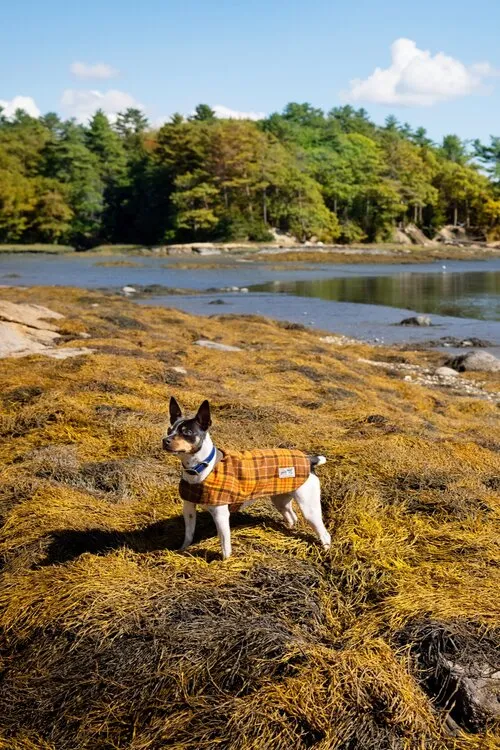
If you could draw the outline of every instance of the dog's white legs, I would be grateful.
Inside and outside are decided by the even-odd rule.
[[[196,505],[189,501],[183,501],[183,513],[185,524],[185,534],[184,541],[181,548],[181,552],[185,549],[190,546],[193,540],[196,524]]]
[[[275,507],[282,515],[288,529],[292,529],[297,521],[297,517],[292,507],[292,495],[286,494],[273,496],[271,499]]]
[[[222,548],[222,556],[224,560],[231,556],[231,545],[230,524],[229,520],[230,514],[228,505],[214,506],[210,506],[206,506],[213,518],[216,526],[217,532]]]
[[[329,549],[331,542],[331,537],[324,525],[322,518],[320,481],[315,474],[310,474],[306,482],[293,493],[293,496],[297,502],[302,513],[305,519],[312,527],[318,536],[324,548]]]

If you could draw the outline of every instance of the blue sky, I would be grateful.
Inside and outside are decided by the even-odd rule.
[[[111,113],[130,104],[141,104],[154,123],[176,111],[188,114],[199,101],[221,106],[236,112],[267,113],[281,109],[289,101],[308,101],[327,110],[347,101],[365,108],[378,123],[391,113],[415,126],[424,125],[435,140],[452,131],[465,139],[500,134],[500,3],[496,0],[421,0],[417,5],[394,0],[353,0],[341,3],[336,0],[232,0],[103,0],[88,0],[80,4],[59,0],[23,0],[4,6],[1,12],[2,42],[0,49],[0,99],[7,108],[19,96],[30,97],[40,112],[55,111],[83,119],[98,105]],[[386,72],[372,77],[377,66]]]

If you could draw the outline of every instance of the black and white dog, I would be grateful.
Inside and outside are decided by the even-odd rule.
[[[216,449],[208,431],[211,423],[209,402],[205,400],[194,417],[184,417],[176,400],[172,397],[170,401],[170,425],[163,438],[163,449],[180,457],[183,468],[180,489],[184,502],[185,538],[181,549],[185,550],[193,541],[196,522],[196,504],[202,504],[213,516],[222,548],[223,559],[231,556],[230,511],[233,501],[230,492],[224,494],[223,483],[230,463],[232,473],[231,480],[234,488],[234,477],[243,477],[248,485],[245,469],[235,462],[244,456],[245,466],[251,465],[254,458],[256,467],[264,466],[268,481],[266,487],[270,487],[269,476],[273,487],[287,487],[288,491],[272,495],[271,500],[282,515],[288,528],[292,528],[298,519],[292,507],[292,500],[296,501],[305,519],[313,528],[325,549],[330,549],[331,538],[323,523],[320,494],[320,483],[313,468],[326,462],[323,456],[307,456],[299,451],[250,451],[243,453],[222,453]],[[260,496],[272,494],[266,490],[255,494],[251,492],[237,502],[238,507],[244,507]],[[268,454],[272,456],[284,454],[284,458],[274,472]],[[217,505],[206,499],[209,486],[216,486]],[[299,467],[296,474],[294,465],[288,466],[291,462],[287,454],[295,456]],[[256,486],[254,478],[250,478],[250,487]],[[193,502],[192,497],[202,498]]]

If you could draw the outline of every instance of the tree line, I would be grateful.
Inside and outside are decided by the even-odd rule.
[[[395,225],[413,222],[430,235],[443,224],[461,224],[484,232],[492,238],[500,238],[500,137],[491,137],[489,144],[465,142],[455,135],[446,135],[438,145],[429,138],[424,128],[413,129],[390,115],[382,127],[372,122],[365,110],[343,105],[326,113],[308,104],[290,103],[282,111],[259,121],[217,119],[209,105],[200,104],[189,118],[176,114],[158,130],[151,127],[141,110],[130,108],[112,122],[98,110],[86,125],[61,120],[54,112],[35,119],[19,109],[11,119],[0,114],[0,242],[43,242],[71,244],[82,249],[102,243],[162,244],[171,242],[269,240],[272,227],[304,240],[314,237],[325,242],[380,241],[391,237]]]

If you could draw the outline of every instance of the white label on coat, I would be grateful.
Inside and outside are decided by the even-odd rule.
[[[295,477],[295,469],[292,465],[292,467],[279,468],[279,478],[291,478]]]

